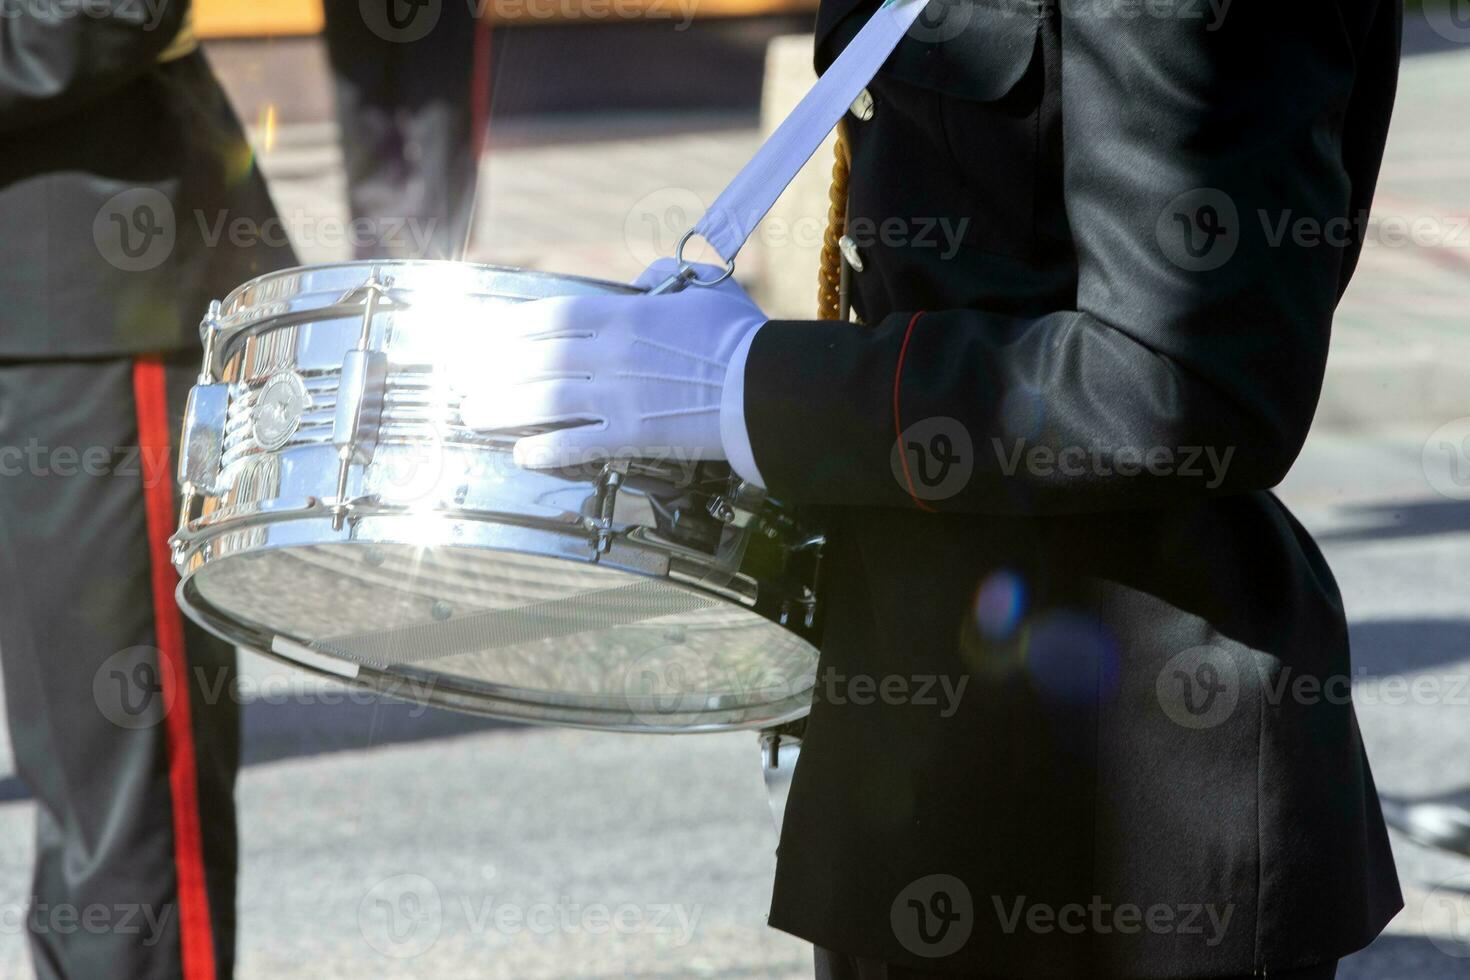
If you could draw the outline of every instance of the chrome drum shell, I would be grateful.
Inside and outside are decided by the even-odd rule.
[[[656,458],[599,460],[567,470],[535,471],[515,467],[509,452],[518,432],[483,433],[462,426],[458,404],[477,373],[469,350],[484,351],[498,307],[539,297],[636,292],[624,284],[465,263],[387,261],[299,268],[254,279],[211,308],[204,322],[205,364],[190,399],[180,451],[181,520],[173,543],[180,605],[191,618],[226,639],[315,671],[365,684],[392,696],[523,721],[625,731],[689,732],[771,727],[806,714],[815,677],[816,581],[823,539],[791,512],[716,464]]]

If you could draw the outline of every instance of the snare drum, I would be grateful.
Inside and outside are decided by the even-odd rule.
[[[174,546],[179,602],[189,616],[221,637],[309,669],[363,683],[396,697],[512,719],[610,730],[680,732],[770,727],[806,714],[815,677],[816,581],[823,538],[794,514],[719,464],[653,458],[600,460],[570,470],[538,471],[515,467],[510,448],[523,431],[483,432],[464,427],[458,407],[475,375],[470,351],[492,351],[497,309],[537,297],[636,292],[625,284],[464,263],[407,261],[345,264],[294,269],[257,278],[212,307],[202,325],[205,353],[201,379],[190,395],[179,459],[182,511]]]

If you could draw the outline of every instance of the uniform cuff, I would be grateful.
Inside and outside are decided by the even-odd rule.
[[[721,440],[729,464],[736,474],[748,482],[764,488],[765,483],[756,464],[745,416],[745,373],[749,352],[760,326],[748,332],[736,348],[727,367],[721,396],[720,427]]]
[[[751,344],[744,380],[746,426],[766,489],[785,503],[912,507],[908,494],[891,471],[896,435],[893,421],[895,379],[904,330],[911,314],[892,314],[873,326],[861,328],[842,321],[769,321]]]

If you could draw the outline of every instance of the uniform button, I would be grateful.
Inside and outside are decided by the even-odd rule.
[[[856,243],[850,236],[844,235],[838,239],[838,244],[841,254],[853,271],[861,273],[865,267]]]
[[[851,113],[860,121],[867,121],[873,118],[875,105],[874,100],[867,88],[863,88],[853,102],[850,108]]]

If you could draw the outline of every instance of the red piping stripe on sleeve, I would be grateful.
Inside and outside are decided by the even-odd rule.
[[[920,311],[914,314],[908,324],[902,342],[895,370],[893,390],[893,414],[896,439],[899,441],[899,454],[907,492],[914,503],[919,509],[934,513],[934,509],[918,497],[915,490],[906,449],[902,444],[903,428],[901,410],[901,384],[903,368],[910,340],[916,325],[926,312]]]

